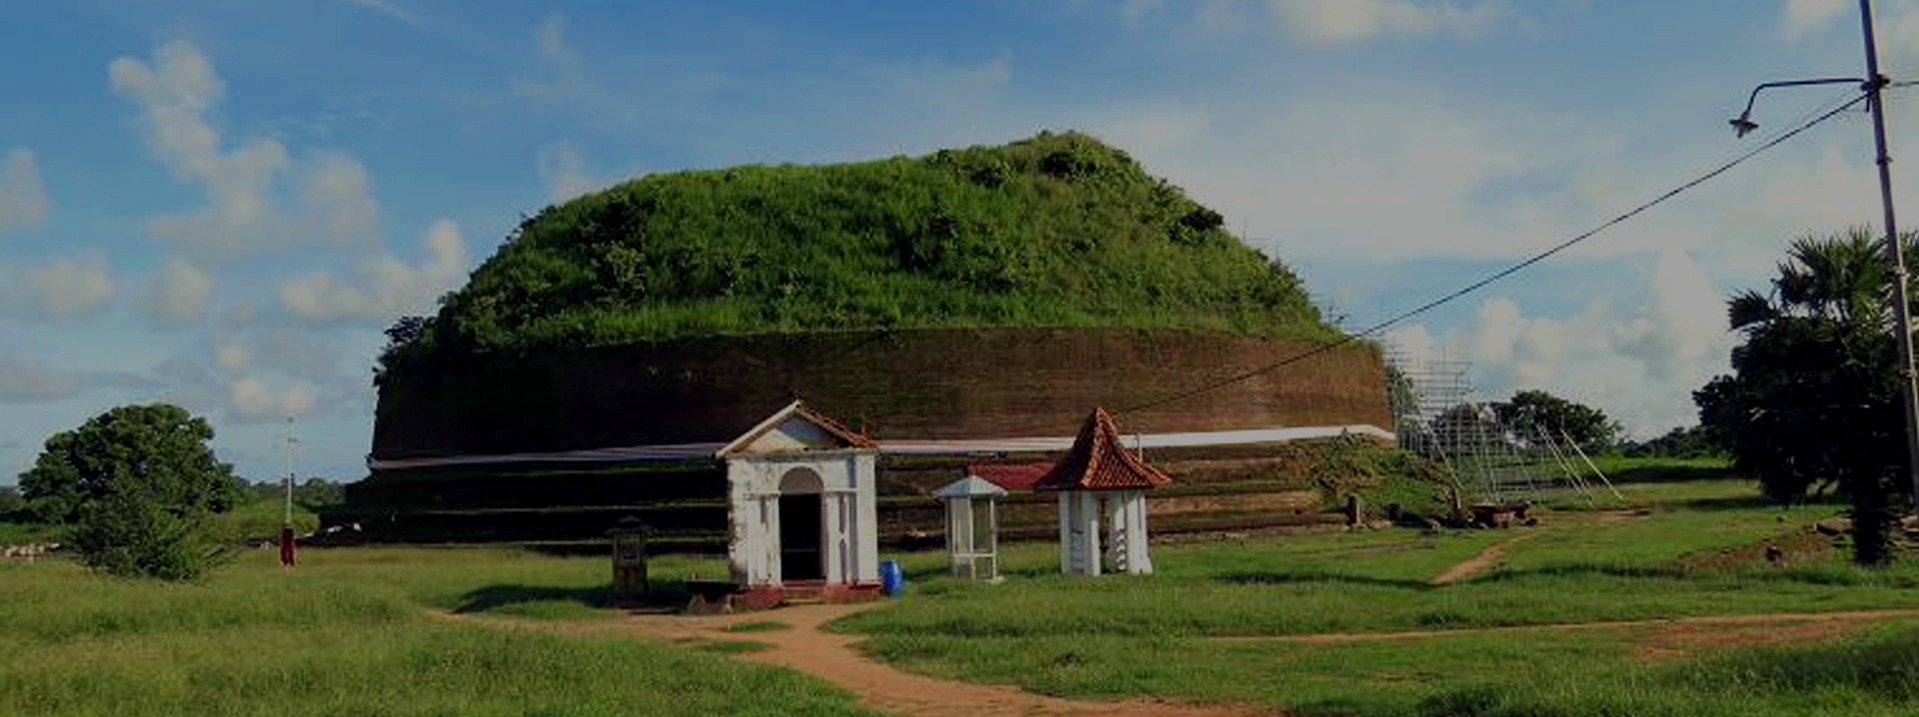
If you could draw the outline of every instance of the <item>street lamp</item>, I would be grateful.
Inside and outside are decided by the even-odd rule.
[[[1854,84],[1861,85],[1863,89],[1867,89],[1865,80],[1858,78],[1821,78],[1814,79],[1768,82],[1755,87],[1749,97],[1748,103],[1740,116],[1730,121],[1738,137],[1742,138],[1759,127],[1758,123],[1751,120],[1752,109],[1760,92],[1770,88],[1817,85],[1842,84]]]
[[[1831,78],[1764,83],[1754,88],[1744,112],[1730,123],[1741,138],[1759,127],[1750,117],[1753,103],[1761,90],[1774,87],[1845,83],[1857,83],[1866,94],[1873,127],[1878,175],[1882,199],[1886,259],[1891,269],[1894,289],[1892,299],[1896,325],[1895,343],[1898,349],[1902,403],[1908,452],[1908,475],[1915,507],[1919,507],[1919,412],[1919,384],[1915,384],[1907,269],[1903,257],[1902,243],[1898,238],[1890,178],[1890,159],[1887,144],[1882,95],[1890,80],[1880,72],[1871,0],[1859,0],[1866,64],[1867,78]]]

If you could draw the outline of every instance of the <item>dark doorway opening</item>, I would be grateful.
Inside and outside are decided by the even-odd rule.
[[[823,525],[822,495],[816,494],[784,495],[779,498],[782,581],[824,580],[824,574],[822,543]]]

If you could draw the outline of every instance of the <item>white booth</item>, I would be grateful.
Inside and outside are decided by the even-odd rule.
[[[997,500],[1006,495],[1006,490],[978,476],[969,476],[932,492],[934,496],[943,500],[946,507],[946,538],[952,575],[971,580],[998,581],[997,538]]]

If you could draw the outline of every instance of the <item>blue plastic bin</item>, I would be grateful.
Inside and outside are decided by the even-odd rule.
[[[897,596],[902,594],[904,590],[905,580],[902,569],[896,561],[890,560],[881,560],[879,564],[879,573],[883,591],[890,596]]]

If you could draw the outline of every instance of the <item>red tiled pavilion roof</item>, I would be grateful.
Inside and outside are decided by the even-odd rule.
[[[1168,475],[1125,449],[1110,415],[1102,408],[1096,408],[1083,425],[1077,439],[1067,455],[1033,486],[1037,490],[1081,490],[1148,489],[1173,482]]]
[[[967,471],[968,475],[979,477],[1007,490],[1032,490],[1035,483],[1052,470],[1052,464],[1043,462],[1033,463],[1003,464],[969,464]]]
[[[872,449],[878,448],[878,443],[869,437],[828,415],[796,401],[797,406],[794,413],[803,416],[827,432],[845,441],[852,447]]]

